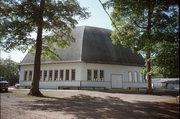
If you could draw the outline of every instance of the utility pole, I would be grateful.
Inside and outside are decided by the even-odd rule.
[[[1,49],[0,51],[0,61],[1,59]]]
[[[1,53],[1,48],[0,51],[0,64],[2,64]]]

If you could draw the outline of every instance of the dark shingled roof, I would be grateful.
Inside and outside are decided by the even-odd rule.
[[[133,53],[130,49],[122,47],[121,45],[115,46],[112,43],[111,38],[110,40],[111,30],[101,28],[86,26],[82,26],[75,28],[72,32],[72,36],[77,40],[71,44],[68,48],[64,49],[59,49],[55,52],[63,59],[61,61],[49,60],[42,60],[42,62],[47,63],[67,62],[83,62],[92,63],[111,64],[116,64],[132,66],[144,66],[144,60],[141,55]],[[22,64],[26,64],[33,63],[34,59],[34,57],[29,54],[27,54],[21,63]]]

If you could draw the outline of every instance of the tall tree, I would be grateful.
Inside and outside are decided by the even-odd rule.
[[[156,55],[157,51],[157,44],[162,43],[176,43],[179,41],[178,34],[179,29],[178,24],[178,13],[179,9],[178,4],[178,0],[143,0],[144,1],[136,0],[110,0],[103,4],[103,6],[108,8],[111,7],[113,8],[113,11],[111,15],[112,19],[112,24],[115,28],[115,29],[112,33],[112,37],[114,45],[115,44],[122,44],[123,46],[131,48],[134,52],[140,52],[144,54],[145,56],[148,85],[147,93],[151,94],[152,92],[151,81],[152,70],[153,71],[151,66],[152,64],[152,56]]]
[[[160,43],[156,44],[157,49],[155,55],[154,55],[152,60],[152,64],[154,68],[152,69],[154,70],[153,73],[153,77],[159,78],[157,77],[161,76],[159,77],[170,78],[178,78],[180,77],[179,72],[179,43],[174,42],[176,43],[162,42],[164,43]]]
[[[34,74],[31,89],[29,93],[31,95],[38,96],[42,96],[42,94],[39,90],[40,71],[42,47],[47,50],[48,44],[56,44],[56,46],[61,46],[68,43],[66,40],[73,39],[70,35],[70,31],[74,28],[78,21],[74,18],[84,19],[87,18],[89,14],[86,10],[86,8],[81,8],[79,4],[76,0],[7,0],[2,0],[0,3],[0,24],[1,22],[0,29],[0,39],[1,47],[5,50],[18,49],[22,50],[28,48],[26,47],[35,45],[35,51]],[[31,36],[30,38],[32,32],[36,32],[37,36],[34,40]],[[45,32],[51,32],[51,36],[43,34]]]
[[[13,61],[9,58],[10,59],[4,59],[6,60],[0,59],[0,77],[4,77],[9,83],[10,86],[15,85],[16,82],[17,84],[19,79],[18,70],[18,64],[17,63]]]

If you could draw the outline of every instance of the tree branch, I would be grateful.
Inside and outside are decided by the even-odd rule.
[[[106,13],[110,19],[116,30],[120,33],[119,29],[118,28],[113,20],[103,5],[104,4],[100,1],[102,0],[99,0],[99,1],[103,8]],[[119,36],[118,35],[118,37],[119,37]]]
[[[144,27],[137,24],[136,19],[135,21],[132,17],[131,19],[137,27],[144,29],[148,28],[146,27]]]

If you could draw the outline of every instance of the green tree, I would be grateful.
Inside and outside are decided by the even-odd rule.
[[[115,44],[122,44],[123,46],[131,48],[134,52],[140,52],[144,54],[145,55],[146,67],[146,72],[148,82],[148,86],[147,93],[152,93],[151,80],[151,76],[153,72],[151,65],[152,65],[152,58],[156,55],[160,55],[158,51],[157,50],[157,45],[160,43],[176,43],[179,41],[178,34],[179,29],[178,24],[178,11],[179,9],[177,0],[142,0],[144,1],[137,0],[139,1],[133,0],[110,0],[102,5],[104,6],[102,7],[108,7],[106,8],[112,7],[113,11],[111,15],[112,20],[112,24],[115,29],[112,33],[112,37],[114,45]]]
[[[17,49],[23,50],[30,46],[34,45],[35,47],[34,74],[31,89],[29,93],[30,95],[39,96],[43,96],[39,89],[40,72],[42,48],[47,51],[52,51],[47,49],[49,44],[56,44],[57,47],[65,45],[63,44],[68,44],[68,40],[73,39],[70,35],[70,31],[74,28],[77,23],[77,19],[83,19],[87,18],[89,14],[86,12],[86,8],[81,8],[76,0],[33,0],[2,0],[0,3],[1,7],[0,8],[0,31],[1,47],[6,50]],[[36,39],[32,39],[31,34],[31,33],[36,32],[37,36]],[[47,33],[51,33],[51,36],[45,35],[45,31]]]
[[[152,64],[154,68],[153,67],[154,72],[153,73],[153,77],[154,77],[158,78],[156,77],[173,78],[179,78],[179,43],[172,43],[162,42],[164,43],[160,43],[156,44],[157,48],[155,55],[152,59]]]
[[[15,62],[9,59],[5,59],[7,60],[1,60],[0,65],[0,77],[4,77],[9,83],[10,86],[15,85],[16,82],[17,84],[19,79],[18,70],[18,64]]]

